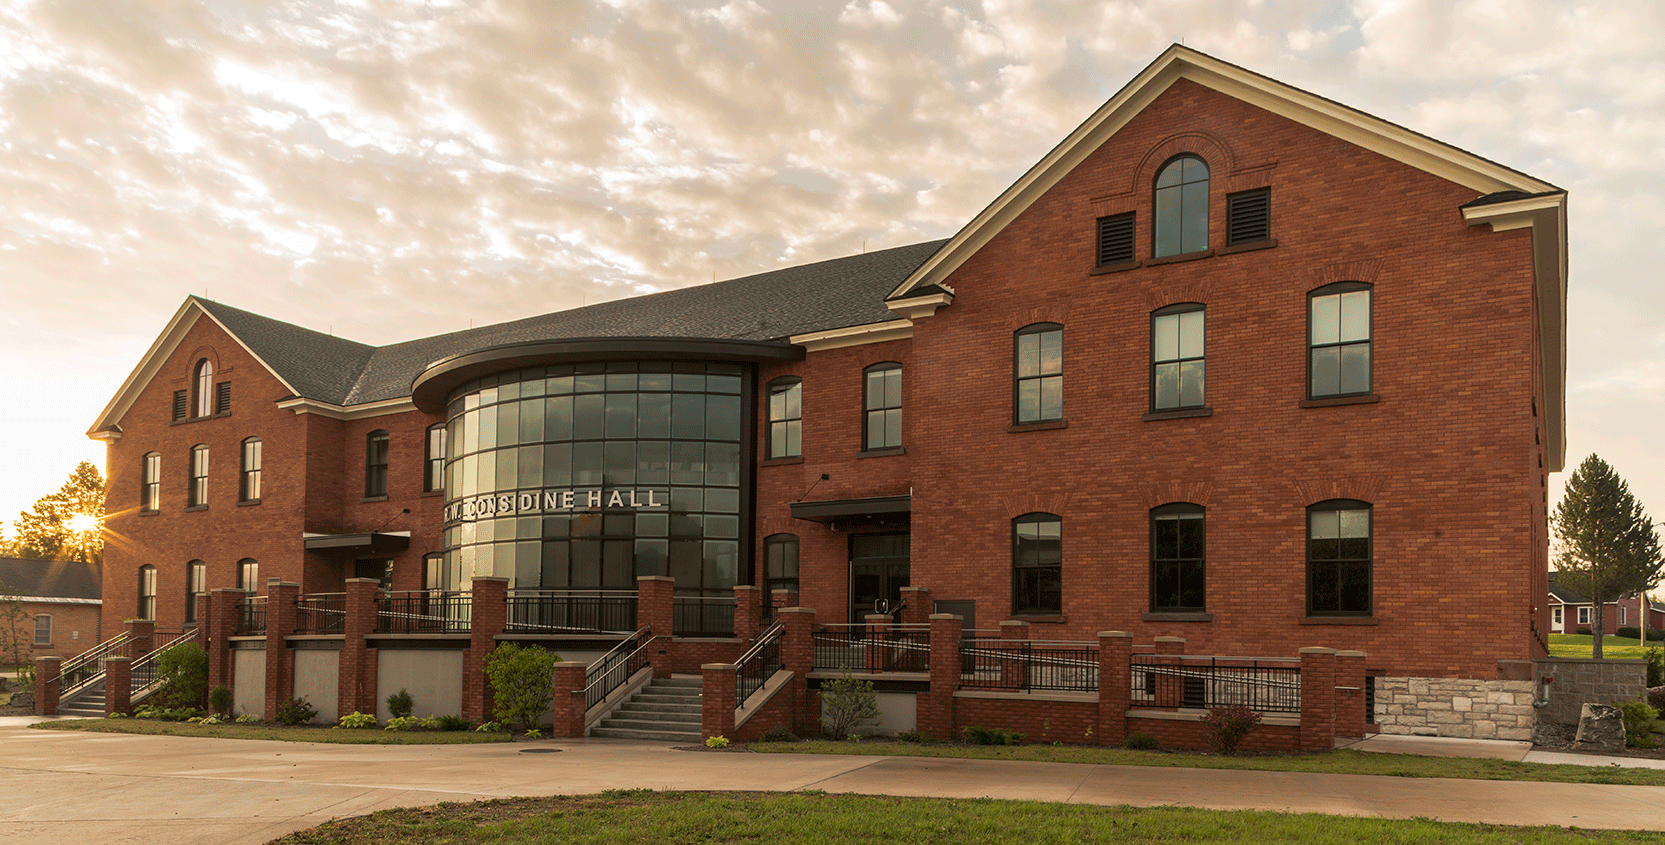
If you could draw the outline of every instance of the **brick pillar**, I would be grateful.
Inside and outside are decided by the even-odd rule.
[[[43,716],[55,714],[58,705],[61,688],[61,680],[60,675],[62,658],[58,656],[43,656],[35,659],[35,715]]]
[[[1099,698],[1096,743],[1102,745],[1117,745],[1125,738],[1127,731],[1126,713],[1132,707],[1131,680],[1132,633],[1118,631],[1099,632]]]
[[[655,638],[664,638],[649,649],[649,657],[655,678],[669,678],[672,673],[671,648],[670,639],[673,635],[673,609],[674,579],[664,576],[638,576],[638,628],[647,627]]]
[[[125,646],[126,656],[136,660],[150,653],[153,648],[155,625],[154,620],[127,620],[126,625],[129,638]]]
[[[735,692],[737,668],[736,664],[716,663],[702,664],[702,739],[718,736],[733,738],[735,727]]]
[[[887,653],[886,644],[892,623],[891,617],[886,614],[865,614],[864,619],[866,630],[864,657],[865,665],[868,672],[881,672],[885,670]]]
[[[1160,707],[1179,707],[1184,705],[1184,679],[1176,674],[1166,674],[1158,673],[1155,677],[1155,699],[1153,704]],[[1178,637],[1155,637],[1153,656],[1177,658],[1170,660],[1155,661],[1162,665],[1183,666],[1183,660],[1178,658],[1186,653],[1186,639]]]
[[[928,626],[932,607],[928,589],[924,587],[907,586],[900,589],[903,604],[900,617],[900,622],[905,625]]]
[[[465,719],[480,722],[494,719],[495,707],[490,688],[485,675],[485,662],[488,655],[496,648],[498,636],[504,632],[507,616],[507,577],[477,577],[472,580],[471,593],[470,646],[464,655],[462,684],[463,714]]]
[[[960,641],[963,617],[953,614],[931,614],[929,618],[930,630],[930,680],[928,692],[918,698],[917,713],[917,729],[937,739],[954,739],[954,694],[959,688],[961,674]]]
[[[1364,738],[1367,718],[1365,707],[1366,653],[1361,651],[1338,651],[1335,660],[1336,681],[1334,731],[1336,736],[1351,738]]]
[[[293,655],[287,644],[287,637],[294,634],[296,623],[296,600],[299,595],[300,584],[273,578],[268,580],[266,611],[267,617],[265,675],[266,688],[263,718],[269,721],[275,719],[279,707],[293,695]]]
[[[798,591],[791,589],[782,588],[771,591],[771,605],[776,614],[783,608],[799,606]]]
[[[105,676],[105,718],[117,713],[127,714],[131,708],[130,698],[131,694],[131,657],[109,657],[104,660]]]
[[[553,717],[550,736],[554,738],[575,738],[585,736],[585,683],[588,665],[577,662],[562,662],[555,664],[552,679],[552,705]]]
[[[1026,689],[1028,685],[1028,663],[1021,657],[1028,651],[1029,623],[1021,620],[1002,620],[999,624],[1002,657],[1000,665],[1001,675],[1001,689]]]
[[[750,640],[760,632],[762,613],[760,588],[752,585],[737,585],[733,589],[735,599],[734,634],[737,639]]]
[[[1333,748],[1336,731],[1335,717],[1336,679],[1336,650],[1322,647],[1299,648],[1301,660],[1301,716],[1300,737],[1301,751],[1328,751]]]
[[[206,620],[202,644],[207,653],[209,661],[208,685],[210,690],[223,685],[229,688],[233,685],[234,677],[231,649],[231,637],[235,636],[241,605],[247,594],[240,590],[227,588],[215,588],[202,597],[203,608],[198,618]]]
[[[371,578],[348,578],[345,583],[343,630],[343,647],[338,656],[338,692],[337,711],[342,717],[355,712],[376,714],[378,710],[377,668],[374,649],[369,648],[368,637],[374,631],[378,617],[376,601],[380,580]]]
[[[777,616],[784,625],[781,646],[782,668],[794,674],[789,686],[792,702],[791,730],[802,736],[809,736],[819,731],[819,697],[810,696],[806,680],[814,665],[814,650],[815,610],[808,608],[792,607],[777,609]]]

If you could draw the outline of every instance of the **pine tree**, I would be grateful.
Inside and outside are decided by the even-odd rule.
[[[1605,603],[1652,587],[1660,580],[1662,563],[1660,542],[1651,521],[1622,478],[1603,460],[1591,453],[1569,479],[1551,521],[1558,541],[1557,564],[1561,573],[1558,582],[1592,602],[1593,658],[1601,659]]]
[[[59,491],[37,500],[30,511],[21,512],[13,524],[14,536],[11,552],[15,557],[101,562],[102,536],[97,521],[104,513],[105,482],[97,467],[90,461],[81,461]]]

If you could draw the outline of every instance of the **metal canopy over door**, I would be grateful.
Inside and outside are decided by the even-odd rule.
[[[896,534],[858,534],[850,536],[850,622],[863,623],[866,615],[876,612],[894,612],[901,604],[901,588],[909,585],[909,533]]]

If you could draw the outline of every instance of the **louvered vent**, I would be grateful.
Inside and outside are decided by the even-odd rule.
[[[173,393],[173,419],[177,420],[186,419],[188,411],[188,396],[187,391],[180,390]]]
[[[1098,219],[1098,244],[1097,257],[1099,266],[1127,263],[1134,260],[1134,245],[1135,213],[1126,213]]]
[[[231,397],[231,382],[218,382],[216,388],[215,413],[226,413],[230,411]]]
[[[1227,246],[1268,240],[1270,236],[1269,215],[1269,187],[1233,194],[1227,196]]]

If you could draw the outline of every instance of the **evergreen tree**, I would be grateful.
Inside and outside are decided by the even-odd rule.
[[[97,467],[90,461],[81,461],[59,491],[37,500],[30,511],[21,512],[13,524],[14,534],[10,554],[17,557],[53,560],[101,561],[103,541],[98,521],[104,514],[105,482]]]
[[[1660,543],[1653,524],[1624,481],[1608,464],[1592,453],[1570,477],[1552,519],[1558,546],[1556,558],[1561,573],[1559,582],[1592,602],[1593,658],[1601,659],[1605,603],[1652,587],[1660,580],[1662,563]]]

